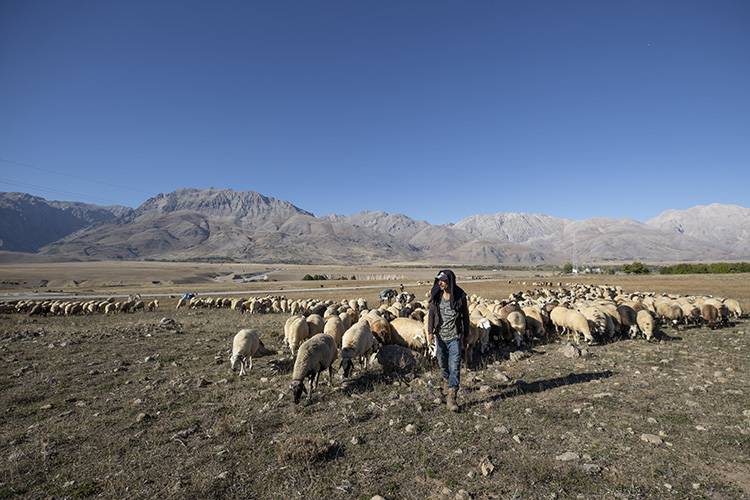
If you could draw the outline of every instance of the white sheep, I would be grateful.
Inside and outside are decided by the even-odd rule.
[[[323,333],[331,335],[336,341],[337,347],[341,348],[342,342],[342,338],[344,334],[347,329],[344,328],[344,324],[339,316],[333,315],[327,319],[323,329]]]
[[[293,358],[295,356],[298,349],[304,341],[311,337],[309,329],[309,325],[302,314],[288,318],[284,326],[284,336],[285,342],[289,347]]]
[[[376,341],[370,329],[369,323],[363,319],[353,325],[343,334],[341,346],[341,367],[344,373],[344,377],[349,377],[353,366],[353,359],[358,358],[364,369],[367,369],[367,360],[369,356],[376,348]]]
[[[429,349],[427,342],[425,323],[408,318],[396,318],[390,323],[391,339],[390,343],[403,346],[422,353],[426,354]]]
[[[640,330],[644,335],[647,341],[650,341],[654,333],[654,319],[651,313],[647,310],[639,310],[636,315],[636,319],[637,325]]]
[[[309,400],[315,387],[317,387],[321,371],[328,369],[329,375],[329,386],[333,381],[333,363],[337,356],[337,349],[334,338],[326,334],[318,334],[308,339],[300,346],[294,366],[290,387],[292,391],[294,403],[298,403],[303,392],[307,394]],[[310,378],[310,388],[309,393],[304,385],[304,378]]]
[[[312,336],[323,332],[324,327],[325,323],[323,317],[318,314],[311,314],[305,318],[309,326],[310,336]]]
[[[246,365],[248,370],[252,369],[252,356],[257,352],[261,345],[260,339],[258,333],[249,329],[242,329],[233,337],[232,352],[230,359],[230,363],[232,371],[236,371],[237,365],[239,362],[239,376],[244,376],[246,373],[245,369]]]

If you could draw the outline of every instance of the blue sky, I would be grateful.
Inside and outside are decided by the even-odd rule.
[[[184,187],[221,187],[256,191],[289,201],[318,215],[383,209],[442,224],[479,212],[524,211],[576,218],[598,216],[648,218],[664,210],[714,202],[750,204],[750,1],[704,1],[368,2],[14,1],[0,1],[0,190],[29,192],[50,198],[136,206],[152,195]]]

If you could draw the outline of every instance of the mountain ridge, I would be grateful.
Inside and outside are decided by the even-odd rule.
[[[645,222],[629,219],[594,218],[577,220],[535,213],[501,212],[468,216],[455,223],[434,225],[399,213],[364,211],[349,215],[331,214],[319,217],[291,203],[252,191],[185,188],[151,197],[135,209],[124,207],[101,207],[73,202],[49,201],[29,195],[34,201],[31,208],[18,202],[22,193],[0,193],[0,209],[16,206],[6,213],[10,221],[0,225],[0,239],[38,251],[41,255],[62,260],[81,259],[165,259],[226,258],[263,262],[348,263],[403,261],[434,261],[476,264],[619,260],[728,260],[750,257],[750,209],[735,205],[711,204],[680,210],[667,210]],[[35,207],[39,210],[59,211],[76,222],[49,232],[48,241],[37,238],[33,245],[17,241],[28,220],[39,220],[22,212]],[[19,251],[11,245],[4,245],[1,250]]]

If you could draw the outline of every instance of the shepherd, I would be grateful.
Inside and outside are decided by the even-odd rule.
[[[430,295],[427,338],[429,344],[435,343],[436,353],[442,376],[442,393],[450,411],[458,412],[457,393],[459,387],[462,352],[465,348],[464,342],[469,331],[469,315],[467,297],[463,289],[456,284],[455,274],[449,269],[439,271],[435,278]]]

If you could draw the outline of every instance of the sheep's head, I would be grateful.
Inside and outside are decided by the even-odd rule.
[[[343,375],[346,379],[347,378],[349,377],[353,368],[353,362],[351,358],[342,358],[340,366],[343,370]]]
[[[483,330],[485,330],[489,331],[491,328],[491,324],[489,320],[485,318],[483,318],[478,322],[478,326]]]
[[[230,358],[230,366],[232,371],[236,371],[238,367],[238,364],[240,361],[241,356],[237,354],[233,354]]]
[[[304,393],[307,394],[307,391],[304,385],[303,381],[298,380],[294,380],[290,385],[290,389],[292,390],[294,404],[298,404],[302,394]]]

